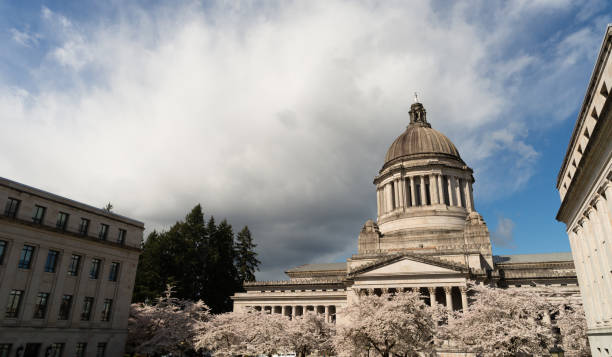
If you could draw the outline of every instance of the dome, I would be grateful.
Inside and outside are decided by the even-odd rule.
[[[385,165],[394,160],[400,158],[410,158],[411,156],[438,155],[454,158],[462,162],[458,151],[454,144],[443,134],[432,128],[426,119],[426,112],[421,103],[414,103],[411,107],[410,114],[411,120],[407,128],[391,145],[387,152],[385,159]]]

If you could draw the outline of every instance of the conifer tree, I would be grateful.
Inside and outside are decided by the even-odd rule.
[[[253,242],[249,228],[246,226],[237,234],[236,241],[236,267],[238,275],[238,278],[241,284],[245,282],[255,281],[255,271],[259,271],[258,267],[260,263],[254,250],[256,246]]]

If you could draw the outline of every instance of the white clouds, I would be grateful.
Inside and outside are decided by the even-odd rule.
[[[20,31],[14,28],[13,27],[10,31],[12,35],[12,39],[19,44],[26,47],[33,47],[38,45],[39,39],[42,37],[38,34],[34,33],[30,33],[26,31]]]
[[[498,247],[509,248],[515,248],[514,235],[514,231],[515,223],[511,219],[499,216],[498,220],[497,227],[495,231],[491,233],[491,240],[493,245]]]
[[[374,188],[370,181],[380,167],[387,148],[408,122],[407,112],[413,91],[420,91],[433,127],[447,134],[479,176],[477,191],[492,192],[503,186],[508,194],[526,182],[538,154],[526,141],[528,124],[514,109],[513,94],[522,81],[512,79],[542,61],[535,54],[521,53],[500,60],[491,55],[510,31],[494,28],[484,33],[460,11],[452,11],[444,20],[425,2],[410,3],[288,2],[261,9],[253,5],[201,7],[194,3],[129,11],[129,18],[96,25],[76,24],[65,16],[43,7],[42,16],[55,37],[38,72],[40,86],[33,91],[0,87],[0,111],[13,135],[0,140],[0,149],[15,154],[2,159],[5,176],[99,206],[111,201],[119,212],[145,221],[150,229],[170,224],[200,201],[207,210],[253,226],[265,264],[283,266],[305,262],[323,251],[342,252],[355,245],[361,224],[375,212]],[[502,154],[510,166],[500,174],[491,168]],[[297,246],[316,244],[306,257]]]

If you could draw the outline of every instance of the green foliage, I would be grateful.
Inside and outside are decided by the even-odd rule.
[[[240,289],[246,277],[253,281],[255,270],[259,264],[248,228],[242,229],[236,243],[232,227],[225,219],[218,226],[212,216],[206,223],[202,208],[198,203],[183,221],[176,222],[167,232],[152,232],[143,244],[143,251],[139,261],[133,298],[134,302],[149,301],[162,294],[167,284],[173,284],[176,298],[195,301],[205,300],[214,313],[230,311],[232,307],[230,296]],[[242,257],[248,257],[247,270],[241,265],[246,260]]]

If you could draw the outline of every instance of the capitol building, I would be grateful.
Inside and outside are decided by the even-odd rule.
[[[579,295],[579,290],[571,253],[532,254],[526,255],[493,255],[489,230],[481,215],[476,211],[473,196],[474,172],[462,159],[456,146],[443,134],[431,127],[424,105],[416,101],[409,111],[410,121],[405,131],[390,145],[379,173],[373,178],[376,188],[377,212],[376,220],[366,220],[357,239],[358,252],[345,262],[301,265],[287,270],[288,280],[247,282],[244,287],[245,292],[237,293],[232,297],[235,312],[249,308],[290,316],[298,316],[310,311],[323,314],[330,323],[336,321],[336,311],[364,295],[411,290],[418,291],[428,304],[438,303],[456,311],[466,307],[470,299],[468,283],[485,284],[502,288],[545,286],[566,295]]]

